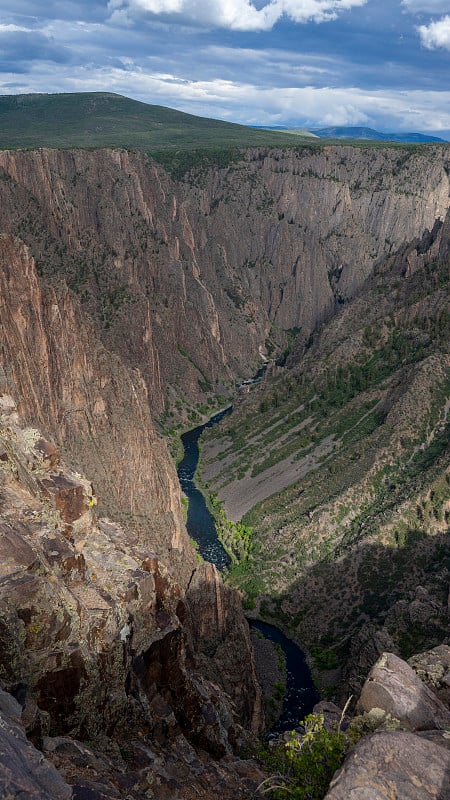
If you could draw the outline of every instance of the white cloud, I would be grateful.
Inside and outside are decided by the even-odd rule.
[[[29,28],[18,26],[14,24],[1,24],[0,22],[0,33],[19,32],[31,32],[33,31]]]
[[[443,14],[450,11],[450,4],[449,0],[402,0],[402,5],[409,11],[413,13]]]
[[[53,65],[41,63],[26,75],[5,74],[0,85],[0,94],[14,93],[42,91],[42,86],[49,92],[103,91],[107,89],[145,102],[163,105],[202,116],[226,119],[245,124],[266,124],[289,123],[304,127],[320,127],[328,125],[368,125],[384,131],[404,130],[450,130],[450,91],[404,91],[388,90],[366,91],[353,87],[262,87],[254,84],[221,79],[192,81],[173,73],[149,72],[131,65],[126,69],[85,66],[75,74],[69,65],[61,65],[56,72]]]
[[[418,30],[419,32],[422,44],[428,49],[444,48],[450,50],[450,16],[447,15],[438,21],[432,22],[428,25],[419,26]]]
[[[263,4],[256,5],[250,0],[109,0],[108,7],[112,14],[112,19],[117,22],[120,18],[124,19],[124,11],[129,15],[144,13],[171,16],[176,15],[185,20],[200,25],[247,31],[270,30],[281,17],[285,16],[297,23],[312,21],[319,23],[335,19],[340,12],[365,5],[368,0],[269,0]]]

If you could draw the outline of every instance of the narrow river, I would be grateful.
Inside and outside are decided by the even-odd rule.
[[[204,559],[215,564],[220,571],[230,564],[230,559],[217,537],[215,524],[202,493],[195,485],[194,476],[198,464],[199,454],[198,440],[205,428],[211,427],[221,421],[232,409],[231,405],[215,415],[206,423],[182,435],[181,439],[184,449],[184,456],[178,467],[178,474],[182,490],[188,499],[187,529],[190,536],[197,542],[199,551]],[[250,620],[250,626],[261,632],[266,638],[282,647],[286,659],[287,685],[284,699],[282,715],[272,729],[273,734],[293,729],[309,713],[320,698],[311,676],[304,654],[294,642],[286,637],[279,629],[262,621]]]

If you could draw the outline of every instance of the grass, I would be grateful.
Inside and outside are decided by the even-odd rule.
[[[196,116],[165,107],[143,103],[112,93],[93,92],[88,93],[37,94],[0,96],[0,148],[85,148],[120,147],[150,151],[181,150],[187,151],[202,148],[229,148],[259,146],[285,146],[292,144],[298,146],[300,138],[296,135],[254,129],[241,125]],[[313,140],[308,136],[309,147]]]

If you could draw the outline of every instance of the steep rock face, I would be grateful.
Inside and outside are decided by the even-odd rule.
[[[253,549],[250,553],[251,579],[241,569],[235,572],[236,584],[248,592],[250,600],[275,619],[280,619],[312,650],[317,647],[319,664],[322,649],[330,650],[330,663],[345,667],[340,679],[337,669],[324,670],[323,678],[335,687],[342,679],[345,694],[356,692],[383,649],[408,657],[416,651],[448,641],[449,465],[448,435],[450,402],[448,287],[449,215],[432,230],[380,263],[361,291],[315,334],[307,351],[300,343],[284,368],[280,368],[247,394],[217,430],[208,431],[202,445],[203,479],[235,520],[248,510],[243,522],[253,528]]]
[[[0,455],[7,476],[19,483],[12,495],[30,493],[17,523],[15,499],[9,509],[7,487],[2,511],[1,540],[5,564],[17,565],[18,575],[13,587],[7,579],[4,589],[5,653],[9,653],[8,686],[22,682],[38,694],[42,709],[50,713],[55,725],[67,726],[73,717],[82,731],[86,729],[79,706],[90,708],[103,728],[114,723],[105,719],[89,693],[101,698],[105,690],[116,694],[117,706],[104,700],[103,707],[116,721],[127,714],[126,677],[132,660],[139,655],[133,669],[139,677],[149,672],[172,677],[164,685],[180,718],[201,741],[205,725],[218,753],[229,749],[227,733],[234,719],[220,688],[214,690],[220,712],[211,707],[207,722],[197,709],[200,695],[210,696],[203,676],[188,678],[185,665],[202,661],[205,673],[216,674],[219,687],[234,683],[233,699],[244,725],[260,730],[259,691],[254,674],[248,630],[236,595],[217,584],[217,593],[209,600],[220,605],[220,613],[233,618],[235,629],[224,625],[216,635],[217,648],[226,645],[230,674],[211,665],[201,652],[203,639],[208,637],[196,615],[204,611],[183,601],[184,592],[198,565],[183,522],[177,476],[164,444],[157,435],[151,419],[146,388],[138,372],[127,369],[117,355],[109,353],[97,339],[76,298],[63,284],[43,291],[27,246],[7,234],[0,238],[0,273],[1,389],[9,388],[17,398],[20,416],[40,426],[69,452],[75,463],[95,475],[95,486],[60,465],[59,450],[34,427],[21,431],[15,403],[4,394],[0,405],[5,416]],[[91,513],[98,503],[126,523],[122,526],[105,520],[95,526]],[[129,645],[128,665],[115,672],[125,642]],[[127,603],[135,598],[133,632],[127,619]],[[50,527],[43,525],[42,501],[51,509]],[[23,620],[36,633],[36,641],[22,629]],[[58,715],[54,704],[48,709],[46,697],[57,696]],[[54,569],[61,580],[49,591]],[[166,632],[148,637],[148,627]],[[202,579],[197,575],[194,582],[201,595]],[[52,599],[57,601],[58,612],[53,620]],[[141,522],[136,532],[130,521]],[[104,639],[110,642],[103,654]],[[10,639],[9,628],[17,634]]]
[[[203,671],[216,683],[220,684],[234,701],[242,719],[246,721],[255,733],[260,733],[264,726],[264,718],[261,693],[256,676],[249,626],[242,616],[240,597],[231,588],[224,585],[215,565],[204,563],[195,573],[187,593],[187,600],[192,616],[191,629],[197,652],[204,657]],[[241,659],[236,659],[236,653],[240,653]]]
[[[107,509],[114,509],[115,516],[122,514],[122,520],[145,518],[142,527],[146,544],[176,568],[178,581],[186,585],[196,561],[183,524],[177,477],[164,444],[155,431],[150,414],[146,387],[138,371],[128,370],[117,356],[106,351],[73,295],[64,286],[42,290],[30,252],[22,242],[4,234],[0,240],[0,387],[11,391],[16,399],[21,417],[38,425],[69,452],[75,462],[95,478],[95,489]]]
[[[58,453],[34,428],[21,428],[14,403],[8,395],[0,395],[0,677],[6,689],[16,694],[22,703],[29,731],[40,742],[43,735],[77,734],[81,738],[119,737],[142,726],[149,741],[163,743],[182,735],[217,757],[229,753],[245,734],[240,723],[259,730],[257,691],[252,670],[248,634],[231,636],[230,628],[220,627],[215,641],[219,650],[228,636],[228,666],[222,663],[222,677],[212,684],[207,673],[219,675],[219,667],[207,664],[216,654],[202,652],[207,636],[193,603],[191,608],[173,572],[142,542],[142,538],[107,519],[97,520],[92,486],[86,479],[58,463]],[[218,595],[210,601],[218,603],[217,615],[234,613],[236,627],[245,625],[236,596],[218,587]],[[221,687],[236,681],[240,671],[242,696],[240,704],[231,702]],[[194,578],[199,595],[208,577],[204,568]]]
[[[42,272],[52,281],[61,274],[81,296],[87,311],[94,317],[103,341],[143,373],[154,409],[177,415],[186,396],[192,401],[252,371],[268,339],[277,346],[283,345],[283,330],[300,330],[303,343],[320,321],[331,315],[338,302],[353,295],[381,258],[434,227],[436,220],[443,219],[448,206],[447,151],[434,147],[421,152],[325,147],[319,151],[248,151],[226,168],[195,169],[180,182],[173,182],[164,170],[142,154],[118,151],[74,152],[49,151],[0,153],[1,183],[0,229],[21,235],[30,246]]]

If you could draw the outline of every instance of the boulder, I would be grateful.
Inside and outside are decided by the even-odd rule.
[[[2,756],[0,771],[0,797],[4,800],[16,800],[16,798],[25,798],[29,800],[70,800],[72,796],[72,789],[63,779],[56,769],[44,759],[42,755],[27,739],[20,721],[22,709],[18,702],[9,694],[0,689],[0,751]]]
[[[450,724],[450,712],[429,688],[418,677],[412,668],[404,661],[392,653],[383,653],[372,669],[363,687],[357,708],[360,713],[366,713],[376,708],[381,709],[386,713],[399,720],[402,727],[412,730],[427,730],[444,728]]]
[[[325,800],[403,800],[449,800],[450,751],[413,733],[402,731],[388,732],[376,733],[364,739],[356,746],[335,776],[326,795]]]

